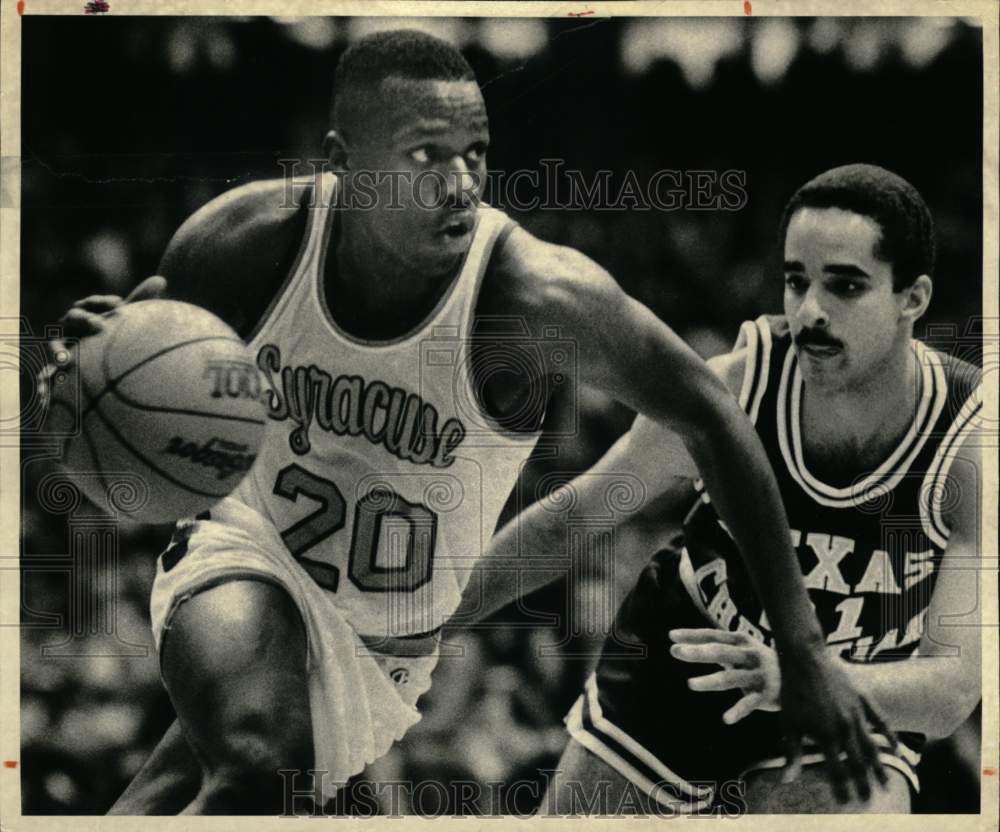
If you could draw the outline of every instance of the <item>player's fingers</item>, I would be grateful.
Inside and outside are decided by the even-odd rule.
[[[858,719],[854,719],[854,724],[848,727],[844,740],[844,746],[847,757],[846,766],[855,789],[861,801],[867,803],[871,796],[871,790],[868,775],[871,759],[863,741],[862,737],[866,736],[866,732]]]
[[[889,729],[878,711],[872,707],[866,698],[862,697],[862,701],[864,712],[856,718],[856,730],[863,750],[866,756],[868,765],[881,785],[885,786],[888,782],[888,775],[882,763],[880,756],[880,750],[872,732],[888,737],[894,754],[896,752],[895,737]]]
[[[831,739],[821,746],[825,758],[828,778],[836,800],[840,803],[846,803],[850,797],[848,786],[848,772],[847,767],[841,757],[841,751],[838,743]]]
[[[73,302],[72,308],[77,308],[100,314],[116,307],[120,305],[123,301],[122,297],[117,295],[92,295]]]
[[[100,315],[85,310],[81,308],[71,308],[59,320],[65,335],[76,337],[81,337],[95,334],[103,330],[105,323]]]
[[[755,654],[743,648],[730,645],[714,644],[674,644],[670,650],[671,655],[680,660],[693,663],[711,663],[730,666],[738,668],[749,668],[757,666],[758,662]]]
[[[733,645],[740,645],[744,643],[746,638],[743,634],[709,628],[679,628],[668,631],[669,638],[676,643],[698,644],[709,643],[721,643]]]
[[[50,361],[63,366],[71,359],[71,353],[63,338],[53,338],[47,341]]]
[[[47,402],[51,394],[53,380],[58,370],[55,364],[49,363],[42,367],[35,376],[37,394],[42,402]]]
[[[783,741],[785,750],[786,764],[781,777],[782,783],[788,784],[796,781],[801,774],[802,762],[802,736],[796,733],[786,733]]]
[[[762,693],[754,692],[748,694],[741,699],[733,706],[724,713],[723,720],[727,725],[732,725],[742,720],[756,710],[762,699]]]
[[[899,750],[898,745],[898,739],[895,733],[890,729],[882,711],[869,699],[863,696],[862,701],[865,713],[865,718],[874,732],[883,736],[888,740],[891,753],[898,754]]]
[[[153,275],[140,282],[129,294],[125,299],[126,303],[142,300],[151,299],[161,297],[166,294],[167,282],[165,277],[158,275]]]
[[[36,373],[36,390],[42,401],[46,401],[51,394],[53,381],[61,371],[67,371],[73,364],[72,353],[62,339],[54,338],[47,341],[48,351],[47,363]]]
[[[728,669],[714,673],[689,679],[687,684],[691,690],[702,692],[719,692],[734,689],[745,689],[757,691],[764,685],[759,673],[747,670]]]
[[[856,721],[856,729],[860,744],[865,757],[865,763],[871,770],[880,784],[884,787],[888,782],[888,776],[880,758],[878,747],[869,730],[865,719],[860,717]]]

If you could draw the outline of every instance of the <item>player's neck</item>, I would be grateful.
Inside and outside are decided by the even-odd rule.
[[[817,457],[837,456],[844,469],[855,467],[862,469],[881,463],[891,452],[913,421],[921,391],[921,376],[916,355],[907,336],[884,364],[865,379],[863,383],[840,389],[826,389],[818,385],[805,385],[802,412],[802,432],[808,458],[810,447]]]
[[[461,257],[446,271],[422,275],[413,265],[373,239],[365,222],[352,221],[349,211],[338,217],[335,234],[329,242],[330,249],[323,278],[328,297],[336,297],[336,305],[330,305],[340,326],[353,335],[375,340],[390,339],[411,331],[429,315],[448,287],[462,261]]]

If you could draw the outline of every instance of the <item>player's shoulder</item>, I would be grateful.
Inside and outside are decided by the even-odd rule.
[[[293,187],[289,180],[275,179],[244,184],[219,195],[194,212],[176,231],[164,254],[158,271],[167,278],[170,295],[208,307],[240,331],[248,330],[282,282],[302,241],[311,189],[300,184]]]
[[[947,386],[950,400],[960,403],[964,402],[970,397],[981,394],[982,369],[976,364],[965,360],[951,351],[946,351],[920,341],[924,360],[929,360],[940,368]]]
[[[734,346],[729,352],[708,359],[709,365],[722,380],[734,395],[741,396],[759,373],[764,365],[770,364],[769,358],[772,353],[785,349],[791,345],[790,327],[784,315],[768,314],[745,322],[740,326]]]
[[[229,190],[214,198],[193,213],[180,227],[170,242],[165,257],[176,257],[193,255],[210,256],[214,251],[237,256],[246,244],[252,244],[262,234],[268,237],[287,231],[300,207],[301,195],[284,179],[251,182]]]
[[[491,311],[527,314],[542,313],[550,320],[558,321],[594,309],[597,304],[614,302],[622,292],[608,272],[587,255],[575,248],[541,240],[515,222],[493,254],[489,278],[483,289]]]
[[[944,450],[967,462],[978,464],[981,449],[986,441],[982,379],[982,368],[977,364],[965,360],[951,352],[943,351],[923,344],[923,361],[930,361],[938,365],[943,376],[946,388],[944,396],[947,403],[942,409],[940,418],[945,421],[938,424]]]
[[[749,347],[744,346],[727,353],[714,356],[707,360],[708,365],[723,382],[733,395],[739,395],[742,385],[748,361],[752,360],[751,352]]]

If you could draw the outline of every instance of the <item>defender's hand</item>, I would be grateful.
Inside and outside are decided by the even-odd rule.
[[[692,690],[703,691],[743,690],[745,694],[723,717],[727,724],[733,724],[756,710],[785,711],[787,765],[784,780],[791,783],[798,775],[801,765],[803,737],[809,735],[825,754],[831,784],[838,800],[845,802],[849,799],[848,782],[853,781],[860,800],[870,799],[869,769],[883,786],[888,779],[867,725],[885,736],[895,745],[895,739],[882,717],[868,699],[856,691],[842,668],[826,652],[806,651],[782,658],[772,649],[744,634],[708,629],[678,629],[669,634],[676,643],[671,649],[672,656],[684,661],[723,665],[723,671],[692,679],[689,684]]]
[[[884,786],[888,781],[868,726],[889,738],[895,749],[895,737],[872,703],[855,689],[846,672],[824,648],[797,646],[778,654],[782,680],[780,701],[783,714],[787,763],[784,779],[788,783],[796,778],[801,768],[803,738],[809,736],[824,754],[829,778],[836,800],[846,803],[850,798],[848,784],[852,781],[860,800],[867,801],[870,797],[869,771]]]
[[[680,660],[688,662],[721,665],[724,670],[689,679],[690,690],[701,692],[720,692],[740,689],[744,696],[723,714],[723,721],[731,726],[756,710],[780,711],[781,673],[776,652],[764,643],[743,633],[704,628],[700,629],[678,629],[670,631],[669,636],[675,642],[670,654]]]

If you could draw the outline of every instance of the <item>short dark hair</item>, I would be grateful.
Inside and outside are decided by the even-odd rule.
[[[875,256],[891,264],[893,273],[893,290],[899,291],[909,286],[922,274],[932,275],[935,262],[935,245],[933,220],[925,202],[915,187],[901,177],[881,167],[865,164],[851,164],[829,170],[815,177],[797,190],[785,207],[779,230],[779,243],[783,249],[788,226],[794,213],[803,208],[838,208],[869,217],[878,224],[881,233],[874,252]]]
[[[333,100],[334,104],[345,89],[375,85],[387,78],[394,77],[422,80],[475,80],[475,75],[471,67],[459,50],[448,42],[419,30],[404,29],[377,32],[363,37],[351,45],[340,57],[334,75]]]

